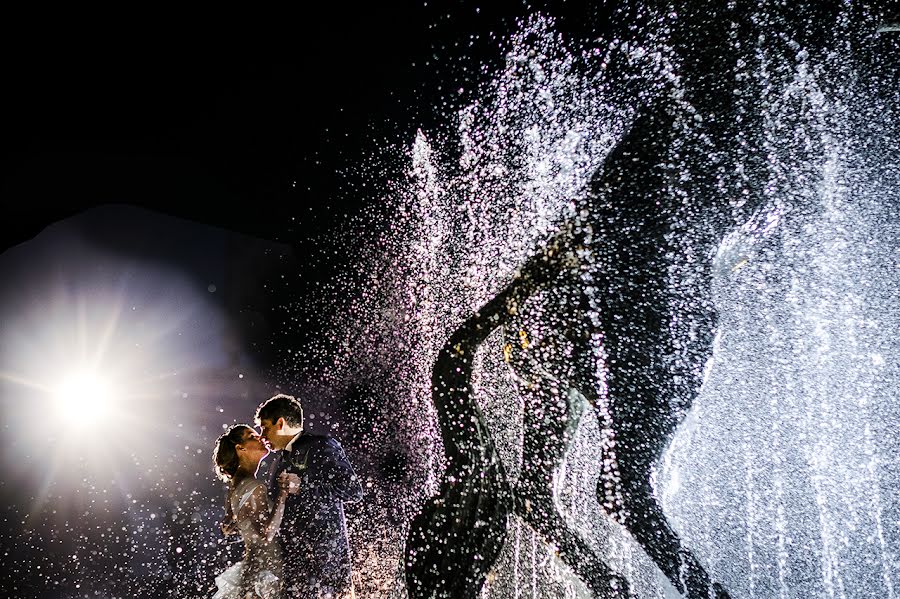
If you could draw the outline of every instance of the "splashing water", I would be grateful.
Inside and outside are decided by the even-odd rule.
[[[890,306],[897,282],[889,251],[896,234],[896,220],[889,215],[891,189],[874,189],[853,170],[852,149],[836,144],[827,150],[815,213],[798,228],[785,229],[765,240],[757,258],[717,281],[721,335],[707,383],[666,458],[663,476],[666,508],[692,546],[706,545],[712,563],[737,596],[767,597],[817,596],[834,597],[894,597],[897,574],[895,555],[900,540],[893,499],[897,491],[896,469],[888,464],[897,446],[893,432],[898,414],[890,399],[897,387],[888,355],[896,355],[896,309]]]
[[[534,19],[510,43],[505,69],[487,85],[483,99],[458,114],[458,159],[433,148],[450,144],[445,133],[417,134],[409,154],[409,179],[395,191],[397,219],[373,258],[370,291],[360,299],[352,312],[366,315],[364,331],[352,334],[369,340],[391,331],[392,349],[380,345],[373,359],[390,363],[392,391],[398,402],[390,411],[399,420],[416,422],[419,429],[408,444],[422,470],[420,484],[426,495],[435,492],[444,459],[431,401],[431,369],[438,350],[455,325],[496,293],[535,247],[576,211],[574,202],[622,132],[630,106],[610,102],[600,66],[609,57],[593,49],[573,55],[545,19]],[[513,475],[520,469],[521,413],[509,407],[521,404],[506,364],[489,359],[477,369],[478,401],[490,417],[505,466]],[[502,355],[495,340],[487,345],[494,347],[492,358]],[[535,539],[546,560],[550,558],[544,543]],[[385,266],[384,252],[395,257]],[[635,62],[644,53],[636,51]]]
[[[777,27],[776,13],[758,10],[750,21],[768,32],[736,56],[737,110],[748,126],[733,137],[736,168],[718,178],[723,201],[694,225],[699,208],[690,196],[693,159],[702,151],[685,149],[673,166],[672,195],[683,199],[667,237],[683,258],[668,270],[668,286],[687,289],[703,278],[701,262],[710,261],[711,296],[718,318],[716,339],[699,394],[671,407],[680,424],[652,474],[653,490],[676,534],[732,597],[893,597],[897,594],[900,469],[896,466],[898,409],[891,401],[898,387],[896,324],[898,175],[890,164],[897,151],[898,96],[878,89],[878,64],[861,72],[852,35],[820,56]],[[371,273],[341,328],[353,342],[353,363],[338,362],[335,373],[365,365],[383,376],[384,410],[409,454],[411,496],[392,509],[408,521],[424,498],[436,493],[446,463],[431,397],[431,368],[449,333],[508,284],[522,264],[568,220],[593,218],[579,200],[589,194],[591,180],[628,129],[637,109],[605,75],[608,61],[622,60],[647,81],[682,85],[667,41],[657,34],[578,47],[554,31],[552,21],[536,16],[510,41],[505,64],[448,131],[418,133],[408,154],[408,178],[396,186],[392,198],[395,220],[364,266]],[[552,502],[566,524],[641,597],[679,596],[679,581],[668,578],[622,524],[628,519],[619,499],[602,508],[594,490],[599,479],[618,485],[615,431],[606,396],[603,335],[590,337],[595,398],[570,397],[568,451],[553,472]],[[570,325],[565,293],[550,289],[530,301],[522,330],[500,329],[483,342],[474,360],[473,395],[488,424],[510,482],[521,482],[536,456],[526,454],[529,405],[513,354],[552,341],[556,329]],[[505,545],[480,594],[485,597],[591,597],[591,592],[548,538],[518,514],[510,516]],[[376,529],[368,537],[390,538],[359,567],[385,590],[405,594],[398,564],[404,531]],[[702,146],[716,122],[693,105],[688,85],[677,120],[684,142]],[[601,310],[602,273],[589,269],[580,274],[592,318]],[[711,249],[693,241],[706,235],[704,222],[730,222]],[[674,320],[669,326],[673,339],[691,336],[692,324]],[[835,28],[850,30],[850,15],[842,14]]]

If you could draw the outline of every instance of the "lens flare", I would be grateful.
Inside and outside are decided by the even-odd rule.
[[[93,372],[86,371],[69,374],[55,390],[54,399],[57,415],[64,424],[77,427],[96,426],[103,423],[112,412],[114,392],[112,387],[108,380]]]

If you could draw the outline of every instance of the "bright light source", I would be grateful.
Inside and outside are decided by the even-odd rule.
[[[96,425],[109,414],[113,397],[112,389],[108,382],[93,373],[87,372],[81,372],[68,376],[57,389],[55,395],[55,400],[59,415],[66,424],[81,426]]]
[[[88,500],[105,507],[113,490],[118,498],[151,491],[174,479],[147,475],[159,467],[194,462],[202,439],[204,456],[212,450],[212,440],[192,423],[218,417],[205,412],[223,397],[237,397],[223,344],[216,341],[226,322],[218,305],[210,302],[207,290],[177,271],[81,249],[79,236],[35,253],[45,262],[29,264],[18,279],[3,282],[22,291],[0,297],[2,341],[0,352],[0,417],[7,439],[0,461],[21,473],[34,499],[28,517],[43,513],[64,521],[84,511]]]

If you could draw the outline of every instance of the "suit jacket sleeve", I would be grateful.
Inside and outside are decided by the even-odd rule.
[[[309,492],[315,495],[348,502],[355,502],[362,498],[363,492],[361,484],[338,441],[329,437],[325,437],[311,449],[308,456],[298,455],[293,456],[294,462],[292,470],[300,475]]]

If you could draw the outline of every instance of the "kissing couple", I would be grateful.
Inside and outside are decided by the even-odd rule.
[[[305,432],[302,405],[293,396],[278,394],[262,403],[254,414],[258,431],[246,424],[233,425],[217,439],[213,453],[216,474],[229,485],[222,532],[227,535],[240,534],[245,549],[243,558],[216,577],[217,590],[213,599],[341,599],[354,596],[351,566],[343,503],[361,500],[362,487],[340,444],[330,436]],[[265,483],[256,478],[260,463],[270,452],[276,452]]]

